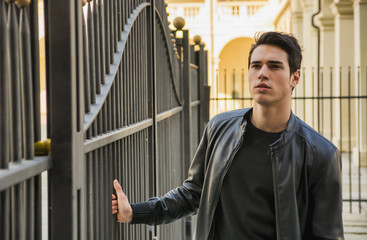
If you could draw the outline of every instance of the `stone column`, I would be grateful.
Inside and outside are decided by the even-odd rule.
[[[303,39],[300,39],[302,44],[303,50],[303,66],[306,70],[301,72],[305,75],[303,76],[299,86],[302,93],[297,96],[303,96],[303,93],[307,97],[317,96],[317,78],[317,30],[312,26],[312,15],[317,12],[317,8],[312,0],[302,0],[301,3],[303,11]],[[317,101],[309,100],[305,100],[305,102],[301,101],[304,109],[303,111],[305,114],[304,121],[313,127],[317,129]],[[303,90],[303,86],[305,89]]]
[[[335,66],[333,86],[334,90],[334,96],[339,96],[341,92],[342,96],[347,96],[349,91],[348,81],[349,75],[348,70],[349,66],[351,70],[350,75],[351,79],[353,79],[354,55],[354,38],[353,3],[349,0],[335,0],[331,7],[335,17]],[[355,144],[355,108],[353,108],[354,104],[349,109],[349,104],[347,99],[336,101],[333,107],[334,117],[333,115],[334,120],[333,124],[334,128],[333,141],[342,151],[351,151],[349,143],[353,147]],[[350,92],[353,93],[354,88],[354,84],[352,84]],[[351,135],[351,142],[349,142],[349,135]],[[351,130],[349,132],[349,126],[351,126]]]
[[[355,46],[354,50],[355,72],[355,83],[357,87],[354,94],[358,96],[358,95],[367,96],[367,75],[366,71],[367,65],[367,0],[354,0],[354,42]],[[353,154],[356,156],[355,161],[361,160],[361,165],[367,167],[367,99],[356,100],[357,104],[356,124],[357,145],[354,151],[360,154]]]
[[[291,5],[292,16],[291,25],[291,30],[295,37],[301,42],[303,42],[303,12],[301,4],[301,2],[297,0],[292,0]],[[293,107],[292,105],[293,110],[297,116],[298,116],[302,119],[304,119],[303,111],[303,107],[304,105],[302,101],[293,101]],[[303,76],[301,73],[301,81],[297,87],[294,90],[293,96],[298,97],[304,96],[303,95]],[[301,67],[303,67],[305,63],[303,63]]]
[[[329,6],[332,2],[332,0],[323,0],[322,2],[320,14],[317,16],[316,23],[320,28],[320,75],[321,87],[320,92],[321,96],[332,96],[332,77],[330,73],[332,73],[334,65],[335,53],[334,55],[335,45],[334,43],[335,39],[335,31],[334,17]],[[333,129],[332,120],[332,114],[333,116],[332,108],[333,100],[321,100],[321,121],[320,132],[326,137],[331,140],[333,136],[332,129]]]

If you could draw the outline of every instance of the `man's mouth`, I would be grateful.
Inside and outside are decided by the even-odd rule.
[[[260,83],[256,85],[255,88],[271,88],[265,83]]]

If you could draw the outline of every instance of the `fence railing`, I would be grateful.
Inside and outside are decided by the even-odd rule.
[[[26,1],[15,2],[0,0],[0,7],[0,137],[0,239],[41,239],[41,173],[51,167],[50,157],[35,157],[34,143],[40,139],[39,75],[38,42],[38,25],[33,23],[38,23],[38,5],[36,1],[30,3]]]
[[[186,176],[188,166],[202,130],[209,117],[208,111],[209,97],[207,82],[207,57],[203,44],[197,42],[196,51],[189,44],[189,31],[180,29],[184,37],[177,39],[168,27],[166,6],[163,0],[144,0],[44,1],[46,57],[47,111],[48,137],[52,139],[50,156],[34,157],[34,143],[40,139],[40,109],[38,37],[38,1],[32,1],[30,6],[18,6],[12,1],[0,0],[0,220],[0,239],[41,239],[42,231],[48,231],[49,239],[184,239],[190,239],[190,219],[185,219],[166,226],[152,227],[141,225],[118,224],[111,211],[112,180],[118,178],[131,202],[143,201],[152,196],[160,195],[174,187],[181,185]],[[48,200],[48,229],[42,229],[41,198],[41,182],[40,173],[48,171],[48,197],[42,196]]]
[[[343,189],[344,213],[367,213],[367,98],[367,69],[345,67],[341,67],[336,69],[331,67],[327,69],[321,68],[317,72],[317,69],[303,69],[301,72],[301,81],[294,90],[292,108],[295,114],[335,144],[342,152],[343,167],[342,171]],[[224,69],[220,74],[217,70],[217,76],[213,88],[211,99],[211,114],[212,116],[221,112],[246,107],[251,107],[253,101],[248,90],[248,82],[246,74],[244,70],[240,71]]]

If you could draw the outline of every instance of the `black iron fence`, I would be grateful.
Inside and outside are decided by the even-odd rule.
[[[48,239],[190,239],[190,219],[185,219],[166,226],[154,227],[139,225],[117,224],[115,217],[111,215],[112,180],[118,178],[131,202],[143,201],[152,196],[160,195],[183,182],[194,150],[198,143],[203,128],[209,117],[209,93],[207,85],[207,57],[204,45],[197,42],[196,50],[189,43],[189,31],[178,29],[183,36],[176,39],[176,31],[171,32],[168,28],[166,6],[163,0],[128,0],[60,1],[45,1],[47,109],[48,137],[52,139],[50,156],[34,157],[34,142],[40,140],[39,81],[37,13],[38,1],[32,1],[30,6],[18,6],[12,1],[0,0],[0,137],[0,239],[41,239],[42,228],[41,207],[41,173],[48,170]]]
[[[51,160],[47,157],[34,157],[34,142],[40,140],[40,125],[39,88],[38,32],[37,1],[30,4],[26,1],[21,1],[16,4],[12,0],[7,4],[2,0],[0,4],[0,239],[41,239],[41,173],[51,168]]]
[[[334,143],[342,152],[343,167],[342,171],[343,189],[344,212],[355,214],[366,214],[367,210],[367,89],[367,68],[363,69],[359,67],[355,68],[347,67],[334,69],[333,67],[327,69],[321,68],[317,72],[317,69],[302,69],[301,74],[302,78],[299,84],[294,91],[293,96],[293,109],[294,113],[323,135]],[[211,110],[211,115],[234,109],[252,106],[252,99],[248,90],[248,85],[247,76],[244,70],[240,71],[229,71],[225,69],[223,72],[217,74],[210,100]]]

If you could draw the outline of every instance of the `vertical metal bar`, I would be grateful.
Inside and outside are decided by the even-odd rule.
[[[227,69],[224,69],[224,95],[225,107],[225,111],[227,111]]]
[[[104,189],[105,188],[108,193],[106,196],[107,197],[114,193],[113,188],[111,184],[113,180],[117,178],[115,174],[114,175],[112,170],[116,171],[116,167],[115,163],[118,161],[119,157],[120,156],[116,155],[113,157],[110,156],[110,149],[113,148],[109,145],[110,146],[106,146],[104,150],[105,156],[106,161],[105,162],[106,165],[105,170],[107,172],[108,178],[106,178],[105,185]],[[115,216],[111,215],[108,215],[106,223],[106,229],[108,233],[108,239],[116,239],[115,232],[116,234],[116,225],[117,223],[115,219],[114,220]],[[108,201],[108,204],[106,204],[105,212],[108,213],[111,211],[112,206],[111,201]],[[120,141],[115,142],[113,146],[116,150],[116,146],[119,146],[119,142],[122,140],[118,140]]]
[[[105,48],[105,35],[104,10],[104,6],[102,0],[98,0],[98,7],[99,15],[100,39],[100,74],[101,84],[105,84],[106,65]]]
[[[123,27],[121,19],[122,19],[122,11],[121,0],[117,0],[117,17],[116,22],[117,20],[117,25],[118,41],[121,41],[121,32],[123,31]]]
[[[217,97],[216,104],[216,108],[217,106],[216,112],[218,115],[219,111],[219,69],[216,69],[216,99]]]
[[[329,78],[330,84],[330,127],[331,131],[330,140],[331,142],[333,138],[334,125],[333,124],[333,98],[334,100],[333,93],[333,69],[334,68],[330,67],[330,80]]]
[[[33,95],[33,99],[34,119],[34,142],[35,142],[41,139],[41,120],[40,97],[40,67],[39,60],[40,62],[39,55],[39,34],[38,21],[39,17],[38,12],[38,1],[31,1],[29,9],[30,15],[30,24],[31,40],[32,74]]]
[[[21,90],[21,83],[19,71],[20,68],[19,63],[19,36],[18,23],[16,13],[16,7],[14,2],[8,4],[8,23],[7,27],[9,32],[8,31],[9,41],[9,51],[13,54],[10,54],[10,67],[11,91],[11,104],[12,108],[11,113],[11,118],[12,126],[11,124],[12,142],[11,154],[12,161],[16,162],[20,162],[22,158],[22,120],[21,111],[22,107]]]
[[[35,181],[34,177],[25,182],[26,186],[26,197],[27,201],[25,201],[26,207],[26,217],[25,221],[26,233],[26,239],[29,240],[34,240],[35,238],[35,215],[36,199],[34,185],[35,187]]]
[[[123,68],[123,78],[122,82],[123,88],[123,126],[126,126],[128,123],[128,112],[127,93],[128,92],[127,85],[128,80],[127,69],[127,50],[125,46],[125,50],[123,54],[122,64]]]
[[[116,125],[116,129],[120,128],[121,127],[120,120],[120,113],[121,107],[120,94],[121,96],[120,88],[121,80],[120,76],[121,68],[121,64],[120,62],[116,76],[115,82],[116,94],[116,113],[115,117]]]
[[[110,1],[108,0],[103,0],[104,2],[104,14],[105,32],[104,36],[106,37],[105,42],[104,50],[105,54],[105,60],[106,74],[109,74],[110,72],[110,58],[111,60],[110,51],[110,13],[109,15]]]
[[[100,188],[99,190],[100,176],[100,171],[99,173],[100,167],[99,163],[100,161],[100,149],[96,149],[94,153],[95,154],[93,171],[94,177],[93,181],[94,189],[94,208],[93,210],[95,214],[94,227],[94,231],[96,238],[97,239],[101,239],[101,227],[100,222],[101,224],[100,207],[100,203],[101,204],[99,196]]]
[[[120,104],[120,116],[119,114],[120,122],[120,127],[123,127],[124,125],[124,119],[125,111],[124,113],[125,105],[124,99],[125,95],[124,80],[124,67],[125,69],[124,62],[124,54],[123,52],[122,58],[120,64],[119,70],[120,80],[120,88],[119,92],[120,96],[119,100]]]
[[[311,99],[312,104],[312,108],[313,110],[315,106],[314,105],[314,93],[315,87],[314,89],[315,81],[315,74],[314,67],[312,67],[312,89],[311,87],[312,91],[311,90],[312,94],[312,101]],[[316,111],[312,111],[312,127],[315,128],[314,120],[315,116],[314,117],[315,113],[314,112]]]
[[[99,169],[96,170],[99,171],[100,177],[98,184],[99,192],[99,199],[98,199],[100,203],[99,209],[98,209],[100,213],[100,239],[105,239],[107,236],[107,231],[105,223],[107,222],[107,219],[106,214],[109,213],[104,211],[104,206],[109,205],[106,201],[107,193],[105,192],[106,188],[104,188],[104,182],[107,176],[106,177],[105,170],[105,161],[108,160],[104,158],[104,147],[103,147],[98,150],[99,152]],[[111,208],[109,209],[112,209],[112,205]]]
[[[109,5],[109,9],[110,25],[110,50],[110,63],[112,64],[114,61],[114,49],[115,51],[114,41],[115,37],[114,36],[115,32],[114,30],[115,26],[114,15],[114,0],[111,0]]]
[[[357,105],[357,126],[358,132],[357,130],[358,147],[357,145],[358,153],[358,198],[359,212],[361,215],[362,211],[362,201],[361,175],[361,141],[361,135],[359,129],[361,129],[361,122],[360,124],[361,116],[361,100],[362,92],[361,87],[362,89],[361,76],[361,71],[360,66],[358,66],[357,73],[358,92]]]
[[[90,85],[90,79],[89,60],[87,32],[84,14],[84,11],[82,11],[82,17],[83,45],[83,57],[84,65],[83,63],[84,71],[84,93],[85,113],[89,113],[90,111],[91,94]]]
[[[127,75],[126,82],[126,86],[127,90],[126,94],[127,106],[127,125],[131,124],[131,91],[130,87],[131,83],[131,69],[130,71],[131,59],[130,55],[131,47],[131,35],[128,36],[126,47],[127,47],[126,56],[126,77]]]
[[[12,218],[11,225],[11,235],[12,239],[17,240],[24,240],[25,238],[24,234],[25,226],[25,210],[24,191],[24,187],[23,183],[20,183],[11,188],[12,192],[11,201],[12,205],[11,212],[11,220]]]
[[[7,28],[5,5],[4,1],[1,1],[0,4],[0,105],[0,169],[7,169],[11,157],[10,154],[10,144],[11,146],[10,137],[10,103],[11,101],[10,96],[10,81],[8,59],[9,54],[8,49],[9,51]],[[2,199],[1,203],[5,204],[6,192],[2,193]],[[5,221],[5,218],[1,217],[1,221]],[[3,222],[0,226],[3,230],[3,226]],[[0,234],[0,236],[5,236],[5,231],[4,235]],[[3,210],[1,212],[5,214]],[[4,205],[2,205],[1,209]]]
[[[348,106],[348,117],[349,115],[348,122],[348,150],[349,170],[349,187],[350,195],[351,199],[353,199],[352,192],[353,192],[352,185],[352,149],[351,142],[352,140],[351,133],[351,109],[351,68],[349,65],[348,70],[348,98],[347,102]],[[350,206],[350,210],[352,213],[352,202],[351,200]]]
[[[245,81],[245,77],[244,68],[242,68],[241,77],[242,75],[241,79],[242,85],[242,98],[245,98],[245,91],[244,87]],[[242,108],[244,108],[244,100],[242,100]]]
[[[114,35],[115,37],[114,48],[115,46],[114,51],[117,52],[117,44],[120,37],[121,40],[121,32],[119,32],[118,15],[118,6],[117,1],[119,0],[112,0],[114,4],[114,9],[113,7],[114,11],[114,29],[115,33]]]
[[[23,7],[20,11],[20,22],[19,31],[20,35],[19,42],[20,49],[21,83],[22,88],[21,91],[23,94],[22,102],[23,108],[22,107],[23,113],[23,138],[24,154],[24,158],[29,160],[34,158],[34,122],[33,101],[32,74],[31,51],[30,32],[28,20],[28,14],[27,10]]]
[[[110,131],[112,130],[112,102],[111,95],[110,93],[107,97],[106,102],[107,100],[107,116],[108,114],[107,121],[107,130]]]
[[[75,36],[75,50],[76,64],[75,63],[76,76],[76,131],[79,132],[83,130],[85,112],[84,93],[84,72],[83,49],[83,33],[79,34],[83,31],[82,22],[83,20],[84,22],[82,6],[80,1],[75,1],[74,4],[74,14],[76,19],[74,32]],[[80,191],[76,195],[75,199],[77,203],[76,204],[80,203]],[[77,235],[81,234],[81,228],[76,228]],[[77,210],[77,218],[81,216]],[[79,224],[80,223],[77,219],[77,225]]]
[[[0,211],[1,215],[0,220],[0,230],[1,228],[0,234],[0,238],[4,240],[9,240],[10,238],[10,189],[6,189],[6,190],[0,192]]]
[[[34,220],[35,224],[35,239],[41,239],[42,237],[43,232],[42,231],[42,208],[43,210],[42,201],[42,176],[40,175],[33,177],[35,178],[35,182],[34,184],[35,188],[34,192],[35,196],[35,216]]]
[[[150,167],[151,171],[151,181],[150,196],[156,195],[157,182],[156,175],[157,148],[157,110],[156,87],[157,89],[156,80],[156,38],[155,34],[156,30],[156,22],[155,24],[156,15],[154,5],[155,7],[155,0],[151,0],[150,11],[147,20],[147,25],[148,59],[148,71],[149,77],[148,81],[151,83],[150,94],[150,110],[151,116],[150,116],[153,120],[153,124],[151,129],[151,133],[150,137],[151,141],[150,149],[151,157]],[[156,228],[155,227],[150,235],[155,236]]]
[[[97,4],[97,0],[93,0],[93,14],[94,38],[94,44],[95,64],[93,68],[95,72],[95,74],[96,94],[100,94],[101,92],[101,69],[100,53],[101,55],[100,48],[100,37],[99,18],[99,13]]]
[[[184,58],[183,59],[183,67],[182,69],[183,73],[184,89],[184,103],[183,114],[184,120],[183,127],[186,133],[184,137],[184,167],[183,171],[186,173],[188,171],[191,160],[191,150],[192,125],[192,119],[191,96],[191,87],[190,64],[190,59],[191,61],[190,55],[189,34],[188,30],[183,30],[182,49]]]
[[[92,15],[91,5],[89,1],[88,3],[87,20],[88,38],[89,58],[90,81],[90,85],[91,95],[90,93],[91,98],[91,102],[92,104],[96,103],[96,81],[95,62],[95,56],[96,56],[94,51],[95,49],[94,26],[93,13]]]
[[[136,80],[135,80],[137,76],[136,65],[137,67],[136,58],[137,60],[136,48],[137,50],[136,43],[136,30],[137,26],[135,21],[134,24],[132,28],[131,37],[131,47],[132,53],[131,58],[132,62],[131,66],[132,78],[132,106],[133,118],[133,122],[134,124],[137,120],[136,118],[137,108],[136,95],[137,91],[136,86]]]
[[[320,72],[319,81],[318,79],[319,83],[318,85],[322,87],[322,89],[319,89],[318,92],[318,116],[318,125],[319,131],[323,136],[324,134],[324,105],[323,94],[324,96],[323,92],[324,76],[323,67],[320,67],[319,74]],[[321,80],[321,84],[320,82]]]
[[[304,96],[303,105],[303,119],[306,120],[306,98],[305,100],[306,94],[306,85],[305,78],[306,80],[305,71],[306,73],[305,68],[303,68],[303,75],[302,73],[303,77],[302,81],[303,83],[303,98]]]
[[[111,116],[112,126],[112,130],[115,130],[116,128],[116,79],[117,81],[116,77],[118,76],[116,76],[113,84],[112,85],[110,93],[109,93],[111,97]]]
[[[232,110],[236,109],[235,108],[235,97],[236,99],[235,91],[236,87],[235,84],[236,86],[235,81],[236,81],[235,76],[236,72],[235,74],[235,69],[233,69],[232,78],[233,84],[232,89],[233,89],[232,93],[233,101],[233,108]]]
[[[86,184],[87,204],[87,239],[89,239],[94,240],[93,227],[94,212],[93,209],[93,181],[93,168],[92,164],[93,158],[92,160],[93,155],[92,154],[94,153],[87,153],[86,156]]]

